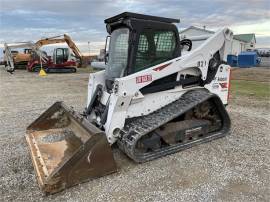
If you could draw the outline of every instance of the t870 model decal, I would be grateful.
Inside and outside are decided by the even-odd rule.
[[[142,75],[144,76],[140,76],[136,77],[136,83],[142,83],[152,81],[152,75]]]

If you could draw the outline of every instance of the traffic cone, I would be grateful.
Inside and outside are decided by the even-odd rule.
[[[47,75],[44,69],[42,68],[41,67],[39,74],[39,76],[47,76]]]

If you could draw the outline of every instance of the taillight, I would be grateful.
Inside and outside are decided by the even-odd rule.
[[[230,94],[231,80],[231,73],[232,71],[230,66],[229,71],[229,75],[228,84],[228,88],[227,101],[227,103],[230,98],[232,96]]]

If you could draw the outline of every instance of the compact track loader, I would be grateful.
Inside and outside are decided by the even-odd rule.
[[[113,156],[111,145],[115,144],[129,157],[136,162],[145,162],[206,142],[225,136],[230,128],[230,119],[224,106],[228,101],[230,68],[226,63],[226,57],[231,44],[233,34],[229,29],[225,28],[215,33],[196,49],[192,49],[192,41],[185,39],[180,42],[178,30],[174,23],[178,24],[179,20],[131,13],[126,12],[105,20],[107,30],[110,35],[109,50],[106,59],[106,70],[90,74],[86,109],[80,114],[67,107],[63,102],[57,102],[46,111],[27,128],[26,138],[30,148],[33,162],[37,175],[38,182],[42,190],[47,193],[54,193],[79,183],[115,172],[117,168]]]

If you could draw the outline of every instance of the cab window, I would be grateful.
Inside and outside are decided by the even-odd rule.
[[[158,30],[146,29],[140,34],[139,39],[139,41],[136,55],[135,66],[135,72],[137,72],[166,61],[172,59],[173,57],[176,46],[176,37],[174,32],[172,31],[166,31]]]

